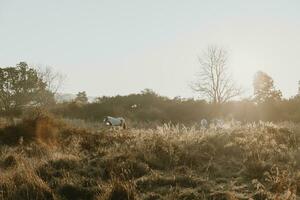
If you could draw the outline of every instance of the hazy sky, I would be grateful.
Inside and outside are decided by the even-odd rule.
[[[0,67],[12,66],[21,61],[25,61],[33,65],[51,66],[67,76],[62,92],[75,93],[84,90],[91,96],[123,94],[138,92],[145,88],[150,88],[163,95],[172,97],[177,96],[189,97],[196,96],[188,87],[198,69],[197,56],[210,44],[222,46],[229,51],[229,65],[238,84],[243,86],[251,93],[253,76],[257,70],[263,70],[274,78],[276,86],[281,89],[286,97],[296,94],[297,90],[297,83],[300,78],[300,0],[241,0],[237,1],[189,0],[120,0],[116,1],[112,0],[50,0],[46,1],[40,0],[0,0]]]

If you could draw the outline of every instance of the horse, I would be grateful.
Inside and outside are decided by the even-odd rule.
[[[128,128],[126,126],[126,124],[125,119],[121,117],[114,117],[106,116],[103,121],[107,126],[110,126],[114,127],[118,126],[123,128],[124,129]]]

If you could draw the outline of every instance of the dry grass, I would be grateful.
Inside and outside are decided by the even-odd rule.
[[[67,125],[47,115],[32,115],[36,117],[28,118],[21,123],[16,125],[4,127],[0,130],[0,173],[0,199],[87,199],[110,200],[129,199],[127,200],[143,199],[150,200],[163,199],[167,200],[176,199],[184,200],[203,199],[219,200],[250,199],[258,200],[263,199],[290,200],[295,199],[300,193],[296,190],[300,185],[300,127],[293,124],[284,124],[276,125],[269,123],[227,126],[222,129],[212,127],[206,130],[202,130],[195,127],[175,126],[167,125],[144,129],[133,129],[122,131],[118,130],[98,129],[96,125],[87,125],[83,128]],[[19,144],[19,137],[24,137],[24,143]]]
[[[60,120],[55,119],[52,115],[41,111],[34,111],[29,114],[22,119],[19,123],[14,124],[10,124],[6,126],[0,130],[0,140],[2,144],[14,145],[22,143],[29,143],[33,141],[40,143],[45,143],[49,145],[55,145],[57,141],[59,129],[63,127],[63,125]]]

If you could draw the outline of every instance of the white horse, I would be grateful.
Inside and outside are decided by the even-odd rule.
[[[121,117],[116,117],[118,118],[108,116],[104,118],[103,122],[108,126],[113,126],[111,127],[119,126],[123,128],[124,129],[126,129],[126,124],[125,119]]]

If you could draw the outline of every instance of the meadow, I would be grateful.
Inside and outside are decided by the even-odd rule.
[[[171,125],[172,124],[138,126],[131,122],[127,130],[114,130],[104,127],[99,123],[91,123],[80,120],[69,120],[60,118],[41,112],[35,112],[23,117],[19,122],[12,124],[2,121],[0,132],[0,199],[10,200],[15,199],[62,199],[129,200],[171,200],[175,199],[186,200],[206,199],[213,200],[228,200],[245,199],[261,200],[265,199],[288,200],[300,198],[300,168],[300,126],[293,123],[268,123],[260,122],[241,125],[237,123],[229,123],[222,128],[212,126],[207,129],[203,129],[197,126]]]

